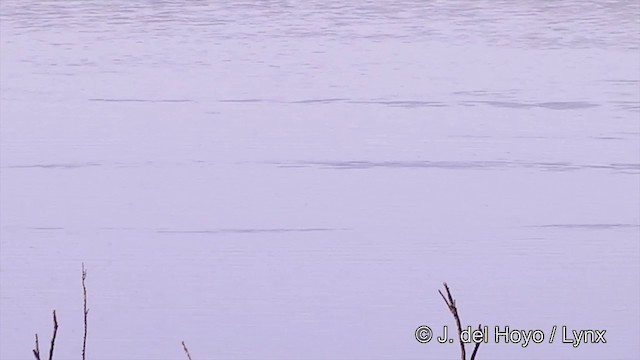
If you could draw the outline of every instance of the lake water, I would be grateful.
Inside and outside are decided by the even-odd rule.
[[[89,327],[87,358],[98,360],[185,359],[180,341],[187,343],[193,359],[459,359],[457,344],[419,343],[413,336],[418,325],[430,325],[438,335],[454,322],[437,291],[445,280],[451,285],[464,324],[550,332],[553,326],[606,330],[606,344],[564,345],[557,334],[554,344],[482,344],[477,359],[636,359],[640,354],[640,5],[637,1],[184,1],[55,1],[3,0],[0,4],[0,216],[0,359],[30,359],[36,331],[45,353],[51,333],[51,310],[56,308],[60,325],[54,359],[79,359],[82,341],[81,263],[88,267]]]

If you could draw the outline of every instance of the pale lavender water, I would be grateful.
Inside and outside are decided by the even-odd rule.
[[[451,285],[465,323],[549,331],[555,325],[579,329],[606,329],[607,344],[586,344],[574,349],[568,344],[489,344],[481,346],[478,359],[636,359],[640,354],[640,141],[639,2],[352,1],[188,2],[160,1],[5,1],[0,2],[0,161],[0,359],[29,359],[36,330],[46,344],[51,331],[50,311],[57,308],[60,325],[56,353],[58,359],[80,358],[82,330],[81,262],[89,269],[89,359],[183,359],[180,341],[186,340],[194,359],[456,359],[458,345],[420,344],[414,338],[414,328],[425,323],[437,329],[454,323],[436,291],[446,279]]]

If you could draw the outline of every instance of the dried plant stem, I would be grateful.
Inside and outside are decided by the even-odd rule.
[[[36,332],[35,337],[35,348],[32,350],[35,358],[37,360],[41,360],[40,356],[39,345],[38,335]]]
[[[182,340],[182,345],[185,353],[188,359],[188,360],[192,360],[191,356],[187,347],[186,346],[185,342],[183,341]]]
[[[476,342],[474,346],[474,349],[471,355],[471,356],[470,360],[475,360],[476,355],[479,348],[481,342]],[[478,325],[478,330],[481,330],[481,324]]]
[[[88,329],[88,317],[89,309],[87,305],[87,290],[86,285],[87,271],[82,262],[82,277],[83,299],[84,330],[82,349],[82,360],[86,360],[86,348]],[[48,360],[53,360],[54,350],[58,327],[56,312],[57,311],[53,310],[53,332],[50,345]],[[36,360],[42,360],[39,345],[39,338],[37,332],[35,335],[35,346],[32,352]],[[184,341],[181,342],[185,353],[188,360],[193,360]]]
[[[462,328],[460,319],[456,305],[455,299],[454,299],[446,282],[445,281],[444,286],[447,294],[446,298],[441,290],[438,291],[448,307],[453,316],[456,323],[457,328],[458,332],[458,338],[460,346],[461,356],[461,360],[466,360],[466,354],[465,345],[461,338],[462,334]],[[475,360],[476,355],[480,344],[480,342],[476,342],[475,347],[473,351],[471,356],[471,360]],[[481,329],[481,325],[479,325],[478,329]]]
[[[441,290],[438,290],[441,296],[445,302],[453,316],[456,323],[457,328],[458,332],[458,339],[460,344],[461,356],[461,360],[466,360],[466,355],[465,346],[461,339],[462,330],[461,323],[458,313],[456,305],[449,288],[445,281],[444,286],[447,293],[447,297],[445,297]]]
[[[57,332],[58,326],[58,324],[55,310],[53,310],[53,321],[54,325],[53,329],[53,333],[50,346],[49,355],[49,360],[52,360],[53,358],[54,349]],[[41,360],[39,345],[39,340],[37,332],[35,335],[35,347],[32,351],[34,356],[36,360]]]
[[[54,328],[50,346],[49,355],[49,360],[53,360],[54,346],[58,328],[58,324],[55,310],[53,310],[53,316]]]
[[[86,347],[88,327],[88,322],[87,322],[89,310],[87,307],[87,292],[85,283],[87,272],[84,266],[84,263],[82,263],[82,276],[83,298],[84,320],[84,332],[83,336],[82,355],[82,360],[86,360]]]

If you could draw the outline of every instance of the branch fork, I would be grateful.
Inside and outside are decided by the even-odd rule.
[[[446,297],[440,289],[438,291],[452,314],[454,318],[458,332],[458,339],[460,346],[461,356],[461,360],[466,360],[466,353],[465,344],[462,340],[462,328],[460,319],[456,303],[446,282],[443,283],[447,295]],[[470,360],[475,360],[476,355],[480,345],[480,342],[476,342],[471,356]],[[477,329],[481,329],[481,324],[479,324]]]

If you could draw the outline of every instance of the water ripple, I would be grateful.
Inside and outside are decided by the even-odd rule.
[[[99,102],[129,102],[152,103],[182,103],[193,102],[193,100],[185,99],[147,99],[125,98],[92,98],[88,101]]]
[[[313,161],[279,162],[271,163],[282,168],[294,168],[309,167],[325,169],[346,170],[355,170],[379,168],[396,169],[400,168],[405,169],[411,168],[418,169],[436,169],[455,170],[474,169],[503,170],[513,168],[530,168],[554,171],[599,170],[608,170],[616,172],[636,174],[640,173],[640,164],[626,163],[598,164],[577,164],[570,162],[537,162],[515,161],[430,161],[371,161],[353,160],[351,161]]]
[[[233,228],[229,229],[206,229],[184,230],[175,230],[163,229],[155,231],[156,233],[169,234],[249,234],[272,233],[281,233],[304,232],[318,232],[341,231],[347,229],[335,228]]]
[[[64,163],[42,164],[18,165],[13,165],[5,166],[2,168],[13,169],[73,169],[102,166],[103,164],[96,163],[90,162],[85,163]]]
[[[487,101],[475,100],[471,100],[449,103],[440,101],[413,99],[360,99],[338,98],[316,98],[292,100],[281,100],[261,98],[251,98],[243,99],[240,98],[236,99],[222,99],[217,101],[223,103],[259,103],[282,104],[333,104],[337,103],[361,105],[380,105],[392,107],[414,108],[431,107],[443,107],[460,105],[467,106],[487,105],[495,107],[518,109],[524,109],[539,108],[553,110],[572,110],[596,107],[601,106],[596,103],[581,101],[529,102],[499,101],[485,100]],[[635,103],[623,105],[631,106],[638,105]]]
[[[600,106],[597,104],[588,102],[576,101],[552,102],[529,103],[525,102],[494,101],[466,101],[461,104],[466,105],[482,104],[489,105],[496,107],[507,108],[518,108],[522,109],[533,108],[541,108],[553,110],[569,110],[589,108]]]
[[[559,228],[570,229],[599,230],[622,229],[640,229],[640,224],[616,223],[606,224],[608,223],[601,223],[597,224],[550,224],[530,226],[530,227],[543,228]]]

